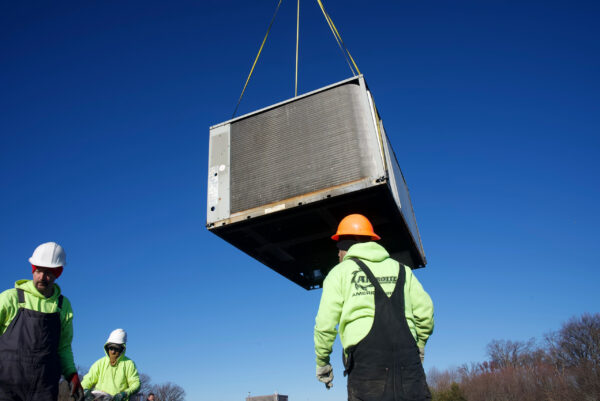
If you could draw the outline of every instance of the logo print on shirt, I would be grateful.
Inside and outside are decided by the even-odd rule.
[[[355,289],[359,292],[353,294],[353,296],[358,295],[364,295],[373,294],[374,290],[374,287],[362,270],[359,269],[352,272],[351,284],[354,284]],[[381,284],[392,283],[396,283],[398,277],[394,276],[376,277],[377,281]],[[391,291],[386,291],[387,296],[391,295]]]
[[[359,269],[352,272],[352,277],[351,281],[354,285],[356,290],[361,291],[365,291],[369,290],[369,287],[373,287],[373,286],[364,273]]]

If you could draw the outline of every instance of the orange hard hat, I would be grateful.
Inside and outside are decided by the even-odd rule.
[[[350,235],[369,236],[373,240],[377,240],[382,239],[374,232],[373,227],[369,220],[364,216],[360,214],[350,214],[342,219],[338,226],[336,234],[331,237],[333,240],[338,241],[340,235]]]

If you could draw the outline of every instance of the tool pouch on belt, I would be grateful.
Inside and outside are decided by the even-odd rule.
[[[354,365],[354,359],[353,357],[354,347],[349,347],[349,348],[345,350],[342,354],[343,359],[343,363],[345,368],[343,375],[346,376],[350,373]]]

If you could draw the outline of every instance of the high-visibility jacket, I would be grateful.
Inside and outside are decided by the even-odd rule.
[[[25,295],[25,309],[29,309],[37,312],[48,313],[54,313],[59,311],[61,328],[58,350],[62,374],[67,378],[76,372],[71,345],[73,337],[73,311],[69,300],[63,294],[62,308],[58,309],[58,300],[61,294],[61,288],[56,284],[54,284],[54,291],[51,297],[47,298],[36,289],[32,280],[19,280],[15,282],[15,288],[4,291],[0,295],[0,334],[4,333],[16,315],[19,307],[17,288],[22,289]]]
[[[329,272],[324,281],[322,294],[314,331],[315,352],[317,366],[329,365],[329,356],[338,331],[335,326],[339,325],[340,340],[344,349],[357,344],[366,336],[372,327],[375,309],[374,298],[374,288],[357,264],[349,258],[355,257],[363,261],[373,273],[388,296],[393,292],[399,272],[399,263],[391,258],[388,252],[376,242],[367,242],[354,244],[348,251],[342,262],[338,264]],[[432,300],[410,269],[406,267],[406,278],[404,286],[405,316],[410,331],[418,346],[423,348],[433,331],[434,325]]]
[[[119,356],[115,365],[111,366],[106,343],[104,347],[105,356],[96,361],[91,367],[89,371],[84,377],[81,384],[84,389],[93,389],[102,391],[111,394],[113,396],[123,391],[127,393],[127,399],[134,393],[140,389],[140,381],[138,372],[135,364],[132,360],[125,356],[125,348]]]

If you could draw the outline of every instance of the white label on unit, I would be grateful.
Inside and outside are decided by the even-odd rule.
[[[207,194],[208,205],[209,208],[217,205],[218,201],[218,170],[219,169],[216,165],[209,168],[208,191],[207,189],[208,195]]]

